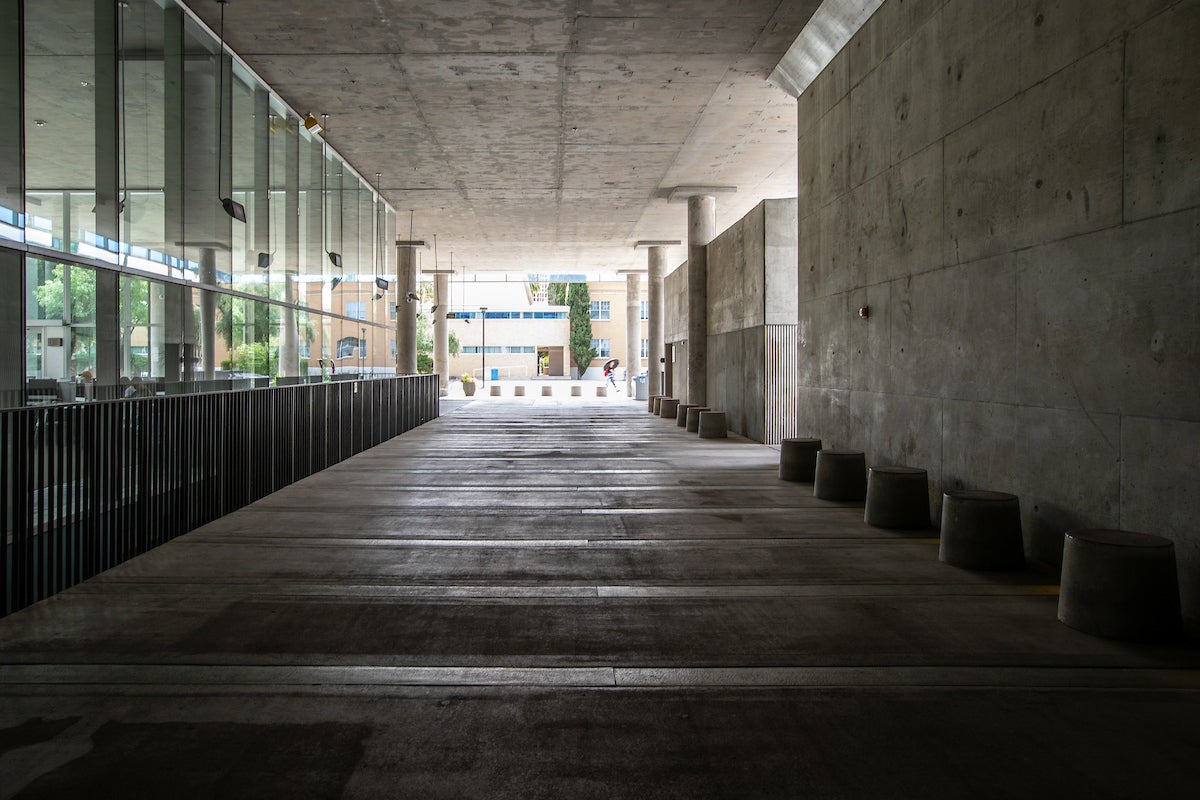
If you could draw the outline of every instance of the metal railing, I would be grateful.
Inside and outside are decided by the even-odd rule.
[[[0,617],[50,596],[294,482],[438,417],[438,375],[422,375],[189,395],[136,398],[0,410],[0,606]]]

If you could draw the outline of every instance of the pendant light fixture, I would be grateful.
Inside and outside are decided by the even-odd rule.
[[[275,190],[274,177],[274,160],[272,152],[274,136],[276,135],[276,124],[279,118],[272,112],[269,116],[267,144],[268,150],[268,189],[267,193],[268,207],[268,246],[270,248],[267,252],[257,251],[257,267],[263,271],[268,271],[273,263],[274,250],[273,245],[277,246],[276,217],[276,205],[274,197]]]
[[[372,299],[376,301],[382,298],[389,288],[390,284],[382,275],[383,269],[385,239],[384,220],[381,211],[382,197],[380,191],[381,173],[375,173],[376,181],[375,189],[376,231],[374,265],[375,276],[374,280],[377,290]]]
[[[223,35],[225,7],[230,0],[216,0],[221,7],[219,36],[220,46],[218,55],[219,63],[219,82],[217,95],[218,107],[218,145],[217,149],[218,173],[218,194],[225,212],[232,218],[243,223],[247,221],[246,212],[244,206],[232,199],[232,185],[228,196],[221,196],[224,192],[223,182],[224,172],[223,131],[224,127],[223,114],[225,103],[225,81],[224,77],[225,45]]]
[[[328,147],[327,137],[322,136],[322,198],[323,234],[326,238],[325,250],[330,261],[338,269],[342,269],[342,257],[340,253],[331,250],[328,241],[328,203],[327,177],[328,159],[327,155]],[[323,122],[323,130],[328,131],[328,113],[321,114]],[[340,214],[339,212],[339,233],[340,231]]]

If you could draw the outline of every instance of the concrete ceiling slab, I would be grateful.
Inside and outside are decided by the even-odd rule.
[[[364,176],[382,172],[382,193],[399,211],[406,237],[408,209],[415,210],[414,238],[439,240],[439,248],[471,271],[540,272],[607,272],[645,265],[633,246],[638,240],[681,238],[686,232],[686,207],[668,204],[664,194],[677,185],[732,185],[739,191],[718,201],[718,227],[728,227],[764,197],[795,196],[796,102],[766,80],[820,4],[818,0],[344,0],[232,0],[226,10],[226,40],[294,109],[330,114],[328,139]],[[217,0],[191,0],[190,7],[214,29],[220,16]]]

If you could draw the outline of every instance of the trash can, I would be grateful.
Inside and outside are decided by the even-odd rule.
[[[495,381],[499,379],[499,372],[498,368],[492,368],[490,371],[490,380]]]
[[[645,373],[634,377],[635,387],[635,400],[648,400],[648,377]]]

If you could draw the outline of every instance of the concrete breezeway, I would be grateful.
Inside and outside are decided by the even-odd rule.
[[[627,399],[532,398],[445,402],[442,417],[0,622],[0,797],[130,796],[519,798],[1008,797],[1190,797],[1194,787],[1200,656],[1193,644],[1139,646],[1095,639],[1057,623],[1055,575],[1034,570],[993,575],[963,571],[938,562],[936,531],[896,533],[866,527],[860,505],[814,500],[809,487],[776,479],[778,451],[740,439],[700,441]]]

